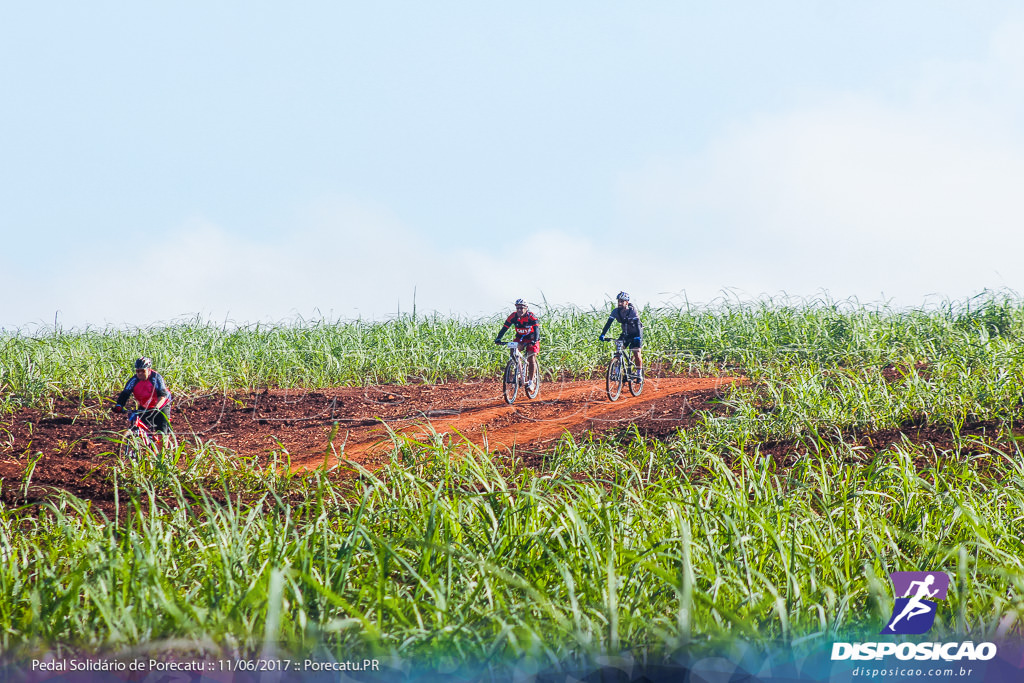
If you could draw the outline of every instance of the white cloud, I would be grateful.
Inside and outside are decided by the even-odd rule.
[[[439,243],[385,209],[350,199],[324,199],[271,238],[255,238],[198,216],[161,235],[144,256],[135,256],[119,244],[69,256],[67,262],[38,264],[28,255],[0,254],[0,285],[6,297],[0,324],[50,323],[57,309],[64,325],[142,324],[198,314],[241,321],[292,319],[294,315],[380,318],[412,307],[415,288],[417,309],[471,317],[505,310],[517,296],[553,304],[600,305],[624,287],[639,301],[657,303],[685,295],[692,301],[708,301],[730,288],[744,296],[781,292],[876,300],[882,294],[912,305],[930,293],[958,297],[1001,286],[1024,291],[1024,271],[1018,264],[1024,236],[1024,24],[1007,24],[993,35],[989,54],[974,63],[926,63],[916,81],[906,83],[900,96],[863,92],[822,95],[796,109],[732,123],[699,153],[626,173],[619,186],[621,228],[610,238],[526,227],[497,241],[490,234],[460,245]]]
[[[647,169],[623,180],[622,189],[625,220],[641,225],[646,236],[682,247],[694,244],[685,261],[701,279],[686,289],[705,298],[732,284],[751,293],[784,291],[805,296],[826,288],[833,296],[877,299],[881,292],[910,304],[930,293],[964,297],[986,287],[1010,287],[1024,291],[1024,273],[1016,265],[1024,243],[1024,147],[1020,119],[1024,79],[1024,26],[1004,27],[994,39],[992,53],[985,63],[947,66],[952,82],[942,84],[935,64],[901,102],[864,94],[839,95],[814,105],[739,125],[696,157]]]
[[[510,235],[499,251],[468,244],[455,248],[427,239],[384,210],[347,199],[330,199],[309,208],[284,234],[266,240],[238,234],[206,219],[196,217],[163,234],[145,250],[82,254],[69,265],[53,270],[53,278],[32,280],[28,272],[0,274],[23,287],[34,281],[34,307],[5,309],[0,325],[50,324],[57,309],[64,326],[142,325],[200,315],[209,319],[241,322],[290,320],[299,317],[385,318],[399,311],[411,312],[414,300],[419,311],[471,317],[490,315],[509,309],[513,300],[521,295],[540,305],[545,295],[551,304],[600,302],[624,279],[617,275],[637,265],[602,256],[588,240],[572,238],[556,232]]]
[[[535,304],[603,304],[622,287],[651,292],[649,273],[656,273],[630,244],[601,245],[557,232],[509,235],[499,250],[469,244],[453,248],[421,236],[382,209],[336,198],[310,208],[285,235],[264,240],[240,235],[201,217],[192,219],[164,234],[144,251],[82,254],[70,265],[55,270],[52,279],[34,280],[36,309],[7,309],[0,324],[51,323],[56,310],[65,326],[141,325],[200,315],[209,319],[240,322],[291,320],[297,315],[305,317],[382,318],[412,309],[414,291],[418,311],[473,317],[509,311],[513,300],[522,295]],[[29,273],[7,274],[12,282],[29,283]]]
[[[95,321],[97,314],[110,321],[140,319],[134,311],[146,310],[145,320],[165,320],[198,313],[214,318],[227,317],[235,321],[280,320],[300,316],[384,317],[401,309],[411,311],[413,292],[434,299],[442,284],[458,275],[445,263],[449,259],[436,247],[423,240],[384,211],[346,200],[332,200],[316,205],[283,234],[266,240],[237,234],[204,219],[194,219],[171,231],[152,248],[153,277],[133,277],[120,307],[99,309],[87,300],[87,292],[76,299],[74,309]],[[135,273],[147,272],[141,263]]]

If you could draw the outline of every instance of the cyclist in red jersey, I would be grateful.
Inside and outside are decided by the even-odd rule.
[[[530,311],[527,302],[520,298],[515,301],[515,311],[507,317],[495,340],[495,344],[501,344],[503,335],[512,326],[515,330],[515,340],[519,345],[520,351],[525,354],[527,362],[527,383],[533,383],[538,367],[536,355],[539,351],[539,345],[540,323],[535,314]]]
[[[162,436],[171,432],[169,417],[171,396],[161,375],[152,369],[152,360],[144,356],[135,362],[135,376],[131,378],[117,397],[114,412],[125,412],[125,404],[133,395],[143,412],[140,417],[154,432],[154,436],[158,447],[162,447]]]

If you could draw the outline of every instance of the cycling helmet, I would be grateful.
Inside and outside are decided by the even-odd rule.
[[[528,306],[528,305],[525,299],[521,298],[520,298],[515,301],[515,305],[518,306],[522,305],[523,306]]]
[[[629,301],[630,298],[628,293],[624,291],[621,291],[617,294],[616,299],[619,300]]]
[[[134,366],[136,370],[141,369],[152,369],[152,360],[147,357],[142,357],[137,359]]]

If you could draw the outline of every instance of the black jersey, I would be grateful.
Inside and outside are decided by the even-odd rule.
[[[606,334],[613,322],[618,322],[621,326],[621,333],[620,338],[627,339],[642,337],[643,331],[643,326],[635,307],[630,303],[624,308],[616,307],[611,313],[602,331],[602,335]]]

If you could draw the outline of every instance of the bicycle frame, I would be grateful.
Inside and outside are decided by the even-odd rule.
[[[128,431],[125,435],[122,447],[122,454],[127,457],[134,457],[140,448],[145,448],[151,446],[154,442],[153,432],[140,416],[146,411],[140,410],[133,410],[128,413]]]
[[[148,441],[152,441],[152,431],[146,423],[141,419],[141,415],[146,411],[140,410],[134,410],[129,412],[128,416],[129,430],[134,434],[138,435]]]
[[[527,398],[535,398],[539,393],[539,369],[531,383],[526,382],[527,368],[527,358],[519,351],[519,342],[505,342],[509,352],[509,359],[506,364],[502,379],[503,387],[503,395],[506,403],[513,404],[518,394],[519,387],[524,387]]]
[[[625,347],[625,341],[616,338],[612,359],[608,366],[606,380],[606,390],[610,401],[616,401],[620,396],[623,384],[628,383],[630,392],[633,396],[639,396],[643,388],[643,380],[637,371],[637,367],[632,358]]]

